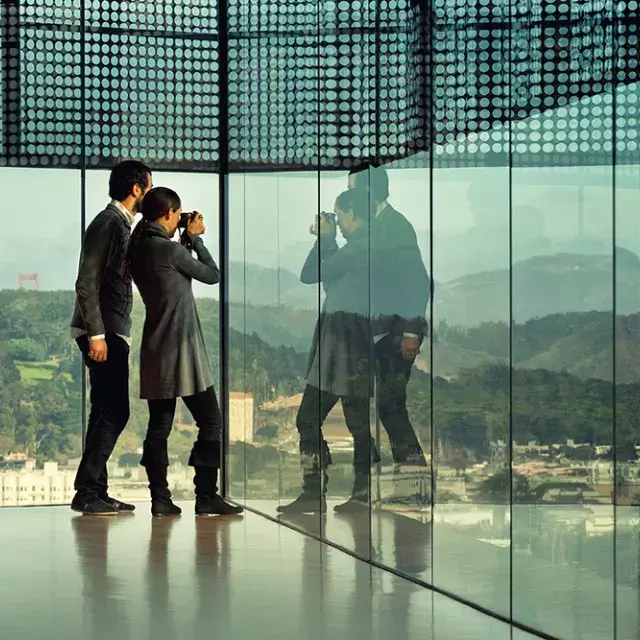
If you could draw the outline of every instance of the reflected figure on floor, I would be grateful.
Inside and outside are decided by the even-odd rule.
[[[411,467],[425,468],[427,464],[422,448],[411,423],[407,408],[407,388],[413,366],[427,332],[426,311],[430,297],[431,285],[419,248],[415,231],[409,221],[389,203],[389,179],[385,168],[371,163],[364,163],[350,170],[349,187],[353,189],[367,189],[370,194],[373,219],[371,223],[371,329],[374,343],[377,407],[379,417],[389,439],[396,475]]]
[[[170,586],[168,560],[169,552],[169,544],[173,526],[177,519],[173,518],[153,518],[151,524],[151,532],[147,554],[146,581],[147,596],[149,605],[149,627],[148,635],[151,640],[176,637],[179,633],[174,628],[170,595]]]
[[[98,640],[106,640],[116,638],[125,640],[131,637],[128,620],[120,594],[118,580],[112,577],[108,570],[109,530],[123,522],[119,519],[105,518],[92,518],[77,516],[71,520],[74,535],[75,549],[79,562],[83,585],[81,610],[86,611],[90,622],[90,627],[84,631],[83,637]]]
[[[142,209],[143,219],[133,232],[127,256],[127,275],[135,281],[145,306],[145,317],[140,354],[140,397],[147,400],[149,408],[149,421],[141,463],[147,471],[152,502],[152,515],[157,517],[180,515],[181,509],[173,504],[167,480],[168,460],[167,442],[173,425],[177,398],[182,397],[198,428],[198,436],[188,461],[195,471],[196,516],[240,514],[244,509],[227,503],[218,493],[218,482],[222,451],[222,421],[192,287],[192,279],[212,285],[219,281],[219,270],[201,238],[205,231],[202,214],[195,212],[183,216],[179,195],[168,188],[158,187],[147,193]],[[179,243],[171,240],[181,226],[186,227]]]
[[[111,201],[103,211],[97,215],[87,228],[84,235],[76,284],[76,303],[71,325],[71,332],[82,354],[90,379],[90,410],[84,450],[75,481],[75,496],[70,507],[75,511],[89,515],[104,516],[133,511],[135,507],[108,496],[107,464],[119,437],[129,421],[129,362],[133,293],[131,283],[124,277],[123,268],[133,222],[152,183],[151,170],[142,163],[135,161],[126,161],[114,166],[109,179],[109,194]]]
[[[341,570],[332,562],[336,555],[341,559],[345,558],[348,566],[353,561],[323,544],[318,544],[317,539],[327,539],[326,525],[327,519],[316,514],[288,513],[280,515],[280,521],[308,534],[302,538],[302,554],[300,570],[300,585],[298,602],[292,602],[291,606],[296,608],[297,615],[286,621],[289,626],[284,628],[282,638],[308,638],[311,630],[327,629],[326,621],[327,611],[330,611],[332,620],[340,620],[340,613],[330,606],[335,604],[331,602],[331,579],[340,581],[345,578],[336,576],[336,569]],[[347,578],[350,582],[357,579],[363,572],[370,573],[370,567],[361,563],[357,567],[354,576],[350,570]],[[369,608],[358,608],[358,615],[362,621],[370,620],[371,594],[367,587],[369,598]],[[370,634],[358,633],[360,629],[349,627],[350,633],[356,638],[371,638]]]
[[[306,385],[296,422],[300,438],[300,451],[303,476],[303,492],[292,504],[277,507],[280,513],[299,513],[326,512],[326,500],[328,473],[331,457],[327,443],[322,434],[322,425],[337,402],[341,401],[347,427],[354,440],[354,466],[355,476],[353,496],[359,498],[339,507],[343,509],[367,508],[372,462],[380,461],[370,430],[370,399],[373,394],[373,371],[370,320],[370,276],[369,259],[370,249],[369,196],[365,190],[357,189],[343,192],[336,198],[334,215],[321,213],[310,231],[317,239],[302,269],[301,282],[312,285],[322,281],[326,296],[316,327],[310,351]],[[336,223],[347,242],[339,249],[336,239]]]
[[[341,514],[340,521],[349,524],[352,530],[355,554],[390,567],[409,577],[431,582],[428,559],[430,554],[432,534],[432,527],[402,515],[376,510],[370,515],[362,513]],[[393,637],[406,638],[413,637],[416,630],[411,628],[417,619],[421,625],[429,626],[426,614],[431,607],[424,605],[424,587],[377,570],[371,574],[371,585],[362,584],[361,591],[381,592],[376,607],[377,620],[373,621],[373,633],[365,637]],[[416,599],[415,605],[421,612],[426,609],[421,615],[411,615],[411,597],[415,594],[420,594]],[[356,612],[359,604],[356,590],[356,604],[351,609],[354,613],[353,626],[362,625]],[[358,599],[364,601],[364,592]]]
[[[197,594],[196,599],[197,604],[194,636],[195,640],[208,640],[213,637],[231,638],[233,625],[230,586],[230,569],[231,557],[230,552],[231,524],[235,519],[201,519],[196,519],[195,526],[196,541],[194,558]]]

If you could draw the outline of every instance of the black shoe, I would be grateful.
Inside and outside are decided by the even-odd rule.
[[[318,495],[303,493],[291,503],[287,505],[282,505],[277,507],[277,512],[285,514],[327,513],[327,506],[326,499],[324,496],[320,499]]]
[[[351,497],[347,502],[335,506],[333,510],[337,513],[360,513],[365,512],[369,510],[370,506],[366,498]]]
[[[356,513],[366,511],[370,508],[369,501],[370,478],[368,473],[356,472],[352,491],[350,497],[347,502],[335,506],[333,510],[337,513]]]
[[[102,500],[98,498],[92,498],[85,500],[74,498],[71,504],[71,510],[87,515],[98,516],[114,516],[118,515],[118,511],[113,507]]]
[[[212,496],[198,496],[196,499],[195,510],[196,516],[230,515],[238,515],[243,513],[244,509],[226,502],[220,495],[216,494]]]
[[[132,512],[135,510],[135,506],[130,504],[124,503],[116,499],[107,496],[106,498],[103,498],[103,502],[104,502],[108,505],[114,509],[119,512]]]
[[[152,499],[151,510],[152,516],[155,517],[180,516],[183,511],[169,499]]]

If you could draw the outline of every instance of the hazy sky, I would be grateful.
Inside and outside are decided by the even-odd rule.
[[[508,248],[510,174],[514,245],[525,254],[543,245],[541,238],[557,252],[578,239],[587,239],[578,251],[608,251],[613,240],[613,167],[552,168],[528,169],[500,167],[475,169],[438,169],[434,173],[431,211],[429,170],[395,168],[390,171],[391,202],[414,224],[425,259],[428,263],[429,231],[433,226],[434,237],[433,276],[443,281],[469,271],[478,271],[468,254],[483,251],[486,238],[503,252]],[[73,288],[80,244],[80,172],[75,170],[1,168],[0,183],[5,209],[5,230],[0,241],[0,288],[14,288],[20,273],[38,272],[42,289]],[[348,184],[345,172],[234,175],[230,176],[230,259],[298,272],[300,256],[312,240],[307,231],[317,209],[333,209],[334,199]],[[169,186],[181,195],[185,209],[200,209],[209,223],[205,240],[215,254],[218,249],[218,177],[212,174],[154,173],[154,184]],[[616,169],[615,216],[618,243],[640,254],[640,164]],[[87,180],[87,215],[88,221],[108,203],[108,171],[90,171]],[[561,109],[527,120],[532,132],[564,115]],[[635,95],[627,86],[626,96]],[[582,102],[597,101],[597,97]]]

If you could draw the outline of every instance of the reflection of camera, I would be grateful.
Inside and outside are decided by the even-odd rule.
[[[196,211],[188,212],[181,212],[180,220],[178,226],[179,229],[187,229],[188,226],[196,217],[198,215]]]
[[[336,224],[337,220],[337,214],[333,212],[321,212],[321,216],[325,218],[325,220],[326,220],[331,223]]]

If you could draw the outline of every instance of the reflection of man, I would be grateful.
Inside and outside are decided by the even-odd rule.
[[[425,315],[430,293],[430,281],[419,250],[415,231],[407,219],[388,203],[389,183],[386,169],[365,162],[350,171],[348,188],[361,187],[369,190],[375,216],[371,224],[372,270],[372,316],[371,320],[375,346],[378,413],[390,441],[394,463],[400,465],[427,466],[423,452],[409,419],[407,408],[407,388],[412,368],[427,330]]]
[[[111,498],[108,494],[107,462],[129,418],[129,391],[128,387],[131,315],[133,299],[132,286],[123,274],[124,258],[128,247],[131,225],[145,195],[151,187],[151,170],[138,161],[125,161],[113,168],[109,181],[110,204],[91,222],[85,232],[76,284],[76,304],[71,327],[89,372],[91,391],[90,400],[91,406],[84,452],[75,481],[76,494],[72,502],[72,509],[90,515],[114,515],[122,511],[133,511],[134,507]]]
[[[90,621],[90,628],[85,631],[84,636],[93,640],[109,640],[113,638],[131,638],[128,618],[123,600],[120,596],[121,586],[109,571],[108,555],[109,551],[109,533],[113,526],[117,526],[123,520],[104,518],[87,518],[78,515],[71,520],[74,537],[75,549],[78,557],[83,584],[81,608]]]

